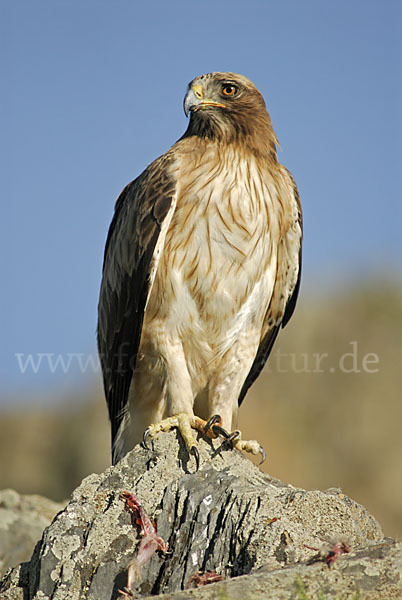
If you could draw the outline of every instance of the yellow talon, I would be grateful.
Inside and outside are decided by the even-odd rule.
[[[193,455],[196,459],[197,469],[199,468],[199,454],[195,444],[192,432],[192,428],[203,431],[202,426],[203,421],[197,417],[191,416],[185,413],[179,413],[179,414],[169,417],[157,423],[150,425],[145,431],[143,435],[143,443],[146,448],[148,448],[147,443],[148,439],[154,437],[161,432],[166,432],[175,427],[178,428],[184,441],[189,454]]]
[[[230,446],[254,455],[261,454],[262,458],[259,464],[261,464],[265,461],[266,457],[265,451],[256,440],[241,440],[241,431],[237,430],[229,435],[218,423],[221,419],[216,415],[207,421],[195,416],[191,416],[186,413],[180,413],[149,426],[144,433],[143,438],[143,444],[147,448],[147,440],[155,436],[161,432],[166,432],[175,427],[178,428],[185,443],[188,452],[195,457],[198,470],[199,464],[199,454],[195,444],[192,429],[195,429],[211,438],[215,438],[219,435],[223,435]]]

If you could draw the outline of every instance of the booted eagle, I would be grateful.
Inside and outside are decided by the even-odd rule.
[[[216,72],[197,77],[189,84],[183,109],[190,118],[187,130],[168,152],[158,158],[138,177],[124,188],[117,201],[106,244],[98,312],[98,343],[112,434],[112,460],[115,465],[145,435],[149,436],[178,426],[189,450],[199,461],[191,427],[213,436],[224,435],[237,448],[256,453],[262,450],[256,441],[243,441],[239,430],[229,435],[236,423],[238,408],[266,362],[280,328],[286,325],[294,311],[300,282],[302,229],[301,207],[296,185],[289,171],[277,161],[277,140],[262,95],[250,80],[240,74]]]

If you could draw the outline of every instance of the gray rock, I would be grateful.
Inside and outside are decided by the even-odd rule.
[[[37,495],[22,495],[10,489],[0,491],[0,575],[4,573],[7,569],[29,559],[36,543],[57,512],[63,509],[65,505],[57,503]]]
[[[138,598],[163,593],[165,598],[308,598],[307,592],[341,590],[344,583],[351,591],[368,589],[371,584],[402,591],[401,583],[396,581],[401,552],[400,546],[385,541],[379,524],[363,507],[344,495],[341,490],[307,491],[285,484],[264,474],[239,452],[219,449],[218,442],[210,443],[199,437],[200,467],[199,472],[175,432],[160,435],[153,443],[153,453],[138,446],[117,465],[100,474],[88,476],[75,491],[70,502],[46,530],[30,561],[8,573],[0,586],[1,600],[107,600],[119,598],[118,590],[126,585],[128,565],[137,551],[140,539],[138,528],[119,494],[125,490],[135,493],[152,519],[156,519],[158,533],[169,545],[170,555],[154,554],[142,571],[141,579],[133,587]],[[305,546],[318,547],[333,540],[345,540],[353,548],[351,553],[340,556],[330,570],[323,561],[307,564],[316,553]],[[199,570],[203,572],[210,570],[222,575],[226,580],[197,589],[182,592],[192,574]],[[393,569],[388,563],[392,559]]]
[[[311,600],[394,600],[402,598],[402,543],[394,540],[386,540],[382,543],[366,546],[339,558],[331,568],[320,562],[309,564],[305,562],[278,569],[263,568],[254,573],[238,577],[193,590],[163,595],[153,596],[153,599],[168,600]]]

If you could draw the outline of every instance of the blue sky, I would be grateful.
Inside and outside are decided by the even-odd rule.
[[[339,288],[376,273],[401,274],[400,260],[402,253],[401,210],[402,3],[390,0],[238,1],[217,0],[204,2],[111,0],[27,1],[2,1],[0,5],[1,97],[1,312],[1,389],[3,396],[40,395],[42,391],[78,385],[84,380],[77,366],[51,373],[47,356],[89,355],[95,353],[96,310],[104,243],[115,200],[122,187],[175,142],[187,126],[181,103],[188,83],[196,75],[214,70],[230,70],[248,75],[263,93],[281,145],[280,160],[293,172],[302,196],[305,224],[304,293],[329,285]],[[38,352],[46,356],[36,375],[30,367],[22,374],[16,354],[38,360]]]

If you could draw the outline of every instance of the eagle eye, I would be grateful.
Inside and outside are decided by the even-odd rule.
[[[228,97],[232,97],[236,95],[238,91],[238,87],[233,84],[227,84],[229,83],[222,85],[222,92],[224,96]]]

